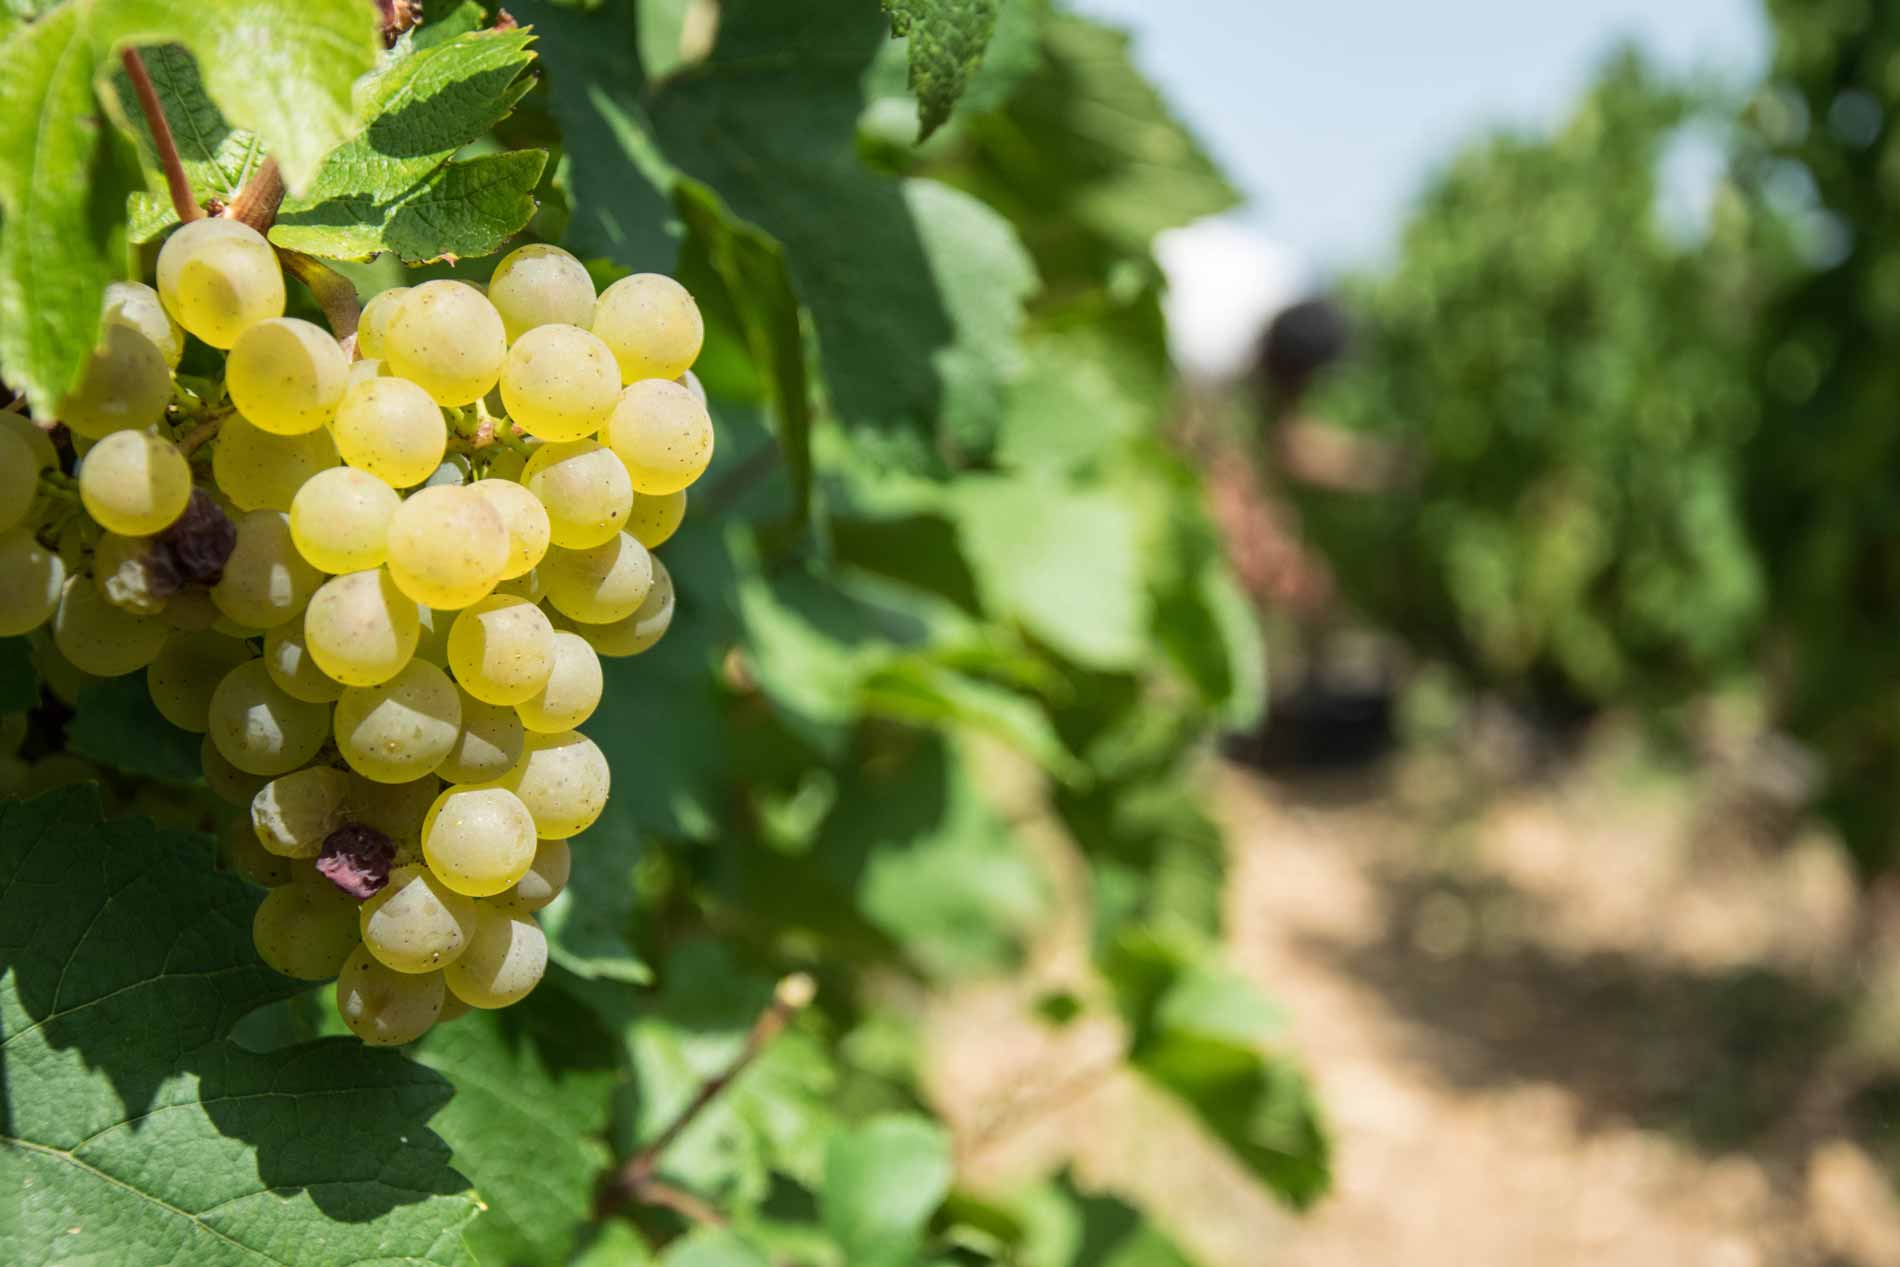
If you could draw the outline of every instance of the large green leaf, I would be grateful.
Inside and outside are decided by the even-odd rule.
[[[202,776],[201,737],[184,731],[168,722],[153,706],[144,673],[91,682],[81,690],[66,731],[69,750],[115,769],[171,783],[194,783]]]
[[[18,712],[31,708],[39,701],[40,692],[38,674],[32,663],[31,643],[23,636],[0,639],[0,713]]]
[[[179,45],[156,45],[143,50],[142,57],[173,135],[174,146],[191,188],[200,201],[215,197],[228,202],[236,195],[265,156],[264,144],[255,133],[231,127],[209,96],[192,53]],[[131,234],[135,241],[145,242],[177,220],[149,126],[141,113],[128,76],[120,70],[113,75],[121,112],[128,120],[147,173],[148,188],[131,199]]]
[[[434,1124],[453,1149],[456,1165],[471,1179],[487,1208],[467,1233],[470,1245],[485,1263],[564,1263],[590,1219],[594,1183],[612,1158],[604,1139],[617,1072],[613,1044],[593,1019],[550,980],[518,1005],[500,1012],[476,1012],[432,1030],[418,1051],[418,1060],[452,1080],[457,1094]]]
[[[622,786],[611,799],[600,821],[571,843],[572,868],[568,887],[540,916],[554,962],[583,977],[643,985],[651,979],[651,970],[628,943],[634,914],[634,870],[645,848],[633,800],[640,792]],[[634,766],[612,766],[616,773],[633,771]]]
[[[530,31],[475,31],[424,48],[396,61],[369,83],[358,106],[363,130],[328,156],[310,190],[285,205],[270,236],[280,246],[328,258],[363,259],[388,250],[412,264],[447,256],[478,256],[492,253],[530,220],[536,207],[532,196],[546,158],[540,151],[518,151],[456,160],[455,155],[505,117],[530,86]]]
[[[925,1226],[948,1194],[953,1168],[947,1132],[936,1123],[910,1116],[886,1116],[835,1136],[828,1145],[821,1202],[825,1224],[853,1267],[901,1267],[912,1262],[922,1243]]]
[[[919,142],[925,139],[945,122],[977,69],[996,26],[1000,0],[883,0],[894,34],[908,39],[910,89],[918,99]]]
[[[278,1261],[318,1267],[376,1261],[472,1267],[460,1237],[475,1209],[444,1145],[425,1125],[449,1096],[442,1079],[393,1052],[370,1050],[353,1039],[328,1039],[264,1053],[247,1052],[225,1036],[244,1012],[306,989],[259,964],[248,935],[256,891],[214,868],[211,842],[135,820],[102,821],[96,790],[75,788],[0,807],[0,1021],[6,1036],[0,1174],[14,1217],[0,1222],[0,1260],[12,1264],[145,1261],[235,1267]]]

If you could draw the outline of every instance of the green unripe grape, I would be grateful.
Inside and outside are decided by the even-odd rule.
[[[231,805],[248,808],[257,794],[269,781],[267,777],[248,773],[231,765],[208,733],[200,745],[200,762],[207,785],[220,799]],[[246,832],[255,838],[247,817],[244,821]]]
[[[492,909],[518,915],[528,915],[547,907],[565,889],[571,873],[571,854],[568,842],[564,840],[539,840],[534,861],[514,887],[488,901]]]
[[[212,599],[224,616],[246,630],[267,630],[297,617],[324,579],[303,557],[292,540],[288,515],[276,510],[254,510],[236,517],[237,542],[224,567],[222,578],[210,591]]]
[[[273,682],[295,699],[315,703],[333,703],[342,693],[344,685],[329,677],[317,664],[308,647],[305,625],[310,609],[307,605],[305,611],[295,619],[271,628],[265,635],[263,661]],[[324,591],[321,587],[312,599],[313,605]]]
[[[254,659],[230,671],[214,692],[208,712],[209,732],[221,755],[233,766],[247,774],[276,777],[306,765],[320,751],[330,735],[330,706],[293,699],[272,681],[262,662]]]
[[[636,274],[612,283],[599,297],[590,328],[614,353],[623,385],[646,379],[675,379],[687,371],[698,356],[704,337],[703,319],[691,295],[673,279],[659,274]]]
[[[235,817],[228,822],[220,835],[221,845],[220,855],[223,867],[263,887],[273,888],[290,883],[296,875],[292,861],[263,849],[247,817]]]
[[[532,919],[492,909],[478,909],[474,934],[461,957],[444,972],[445,981],[458,999],[475,1007],[487,1009],[506,1007],[525,997],[540,982],[547,964],[547,938]]]
[[[570,325],[542,325],[522,335],[509,350],[500,375],[500,390],[507,415],[523,430],[546,441],[580,440],[599,431],[613,410],[620,391],[618,371],[612,354],[601,340],[583,328]]]
[[[58,553],[41,544],[28,527],[19,527],[0,535],[0,636],[18,636],[39,627],[52,618],[58,606],[66,579],[66,568]]]
[[[215,348],[229,349],[250,325],[283,315],[285,303],[284,279],[274,251],[258,231],[232,218],[208,217],[182,226],[167,239],[159,254],[156,268],[157,288],[164,307],[183,328]]]
[[[360,356],[366,359],[382,357],[385,334],[389,320],[412,288],[399,286],[381,291],[369,300],[361,312],[357,333],[357,348]]]
[[[489,460],[483,479],[520,483],[524,470],[533,445],[539,445],[537,441],[524,441],[523,447],[508,447],[496,446],[497,450]]]
[[[682,522],[687,509],[687,491],[682,490],[666,495],[636,494],[631,512],[625,530],[649,550],[656,550],[674,535]]]
[[[183,512],[192,492],[191,469],[185,457],[170,441],[143,431],[126,430],[107,435],[86,455],[79,469],[80,496],[89,515],[108,531],[132,537],[151,536],[165,529]]]
[[[173,385],[169,368],[160,349],[136,329],[120,324],[109,324],[102,328],[100,345],[91,353],[78,386],[58,403],[58,416],[74,434],[76,447],[85,440],[96,440],[121,430],[140,430],[160,421],[171,399]]]
[[[0,430],[0,532],[9,531],[26,519],[38,496],[40,473],[53,463],[42,463],[39,452],[23,433],[10,428]]]
[[[427,481],[443,460],[449,435],[439,407],[420,386],[403,378],[377,377],[358,382],[349,387],[338,407],[332,430],[338,451],[347,464],[367,472],[394,488],[409,488]]]
[[[275,778],[255,795],[251,804],[252,826],[262,846],[273,853],[292,859],[315,859],[329,836],[346,822],[344,810],[349,783],[347,774],[330,766],[313,766]]]
[[[632,510],[634,490],[624,464],[613,452],[592,439],[544,444],[536,449],[524,468],[521,482],[540,501],[548,514],[552,544],[570,549],[583,549],[599,545],[618,534]]]
[[[606,624],[632,617],[653,587],[655,573],[653,556],[631,536],[623,532],[602,545],[586,550],[552,550],[539,570],[550,604],[572,620],[593,624]]]
[[[378,961],[367,947],[359,944],[351,953],[338,974],[335,995],[338,1014],[350,1030],[366,1044],[384,1046],[404,1045],[423,1037],[442,1013],[445,996],[444,979],[440,973],[410,974],[397,972]]]
[[[292,538],[305,559],[320,570],[332,574],[355,572],[379,567],[386,560],[388,522],[401,503],[401,496],[384,481],[363,470],[345,466],[324,470],[307,481],[294,498],[289,512]]]
[[[520,760],[525,748],[525,728],[513,708],[485,703],[464,691],[462,702],[462,726],[454,747],[437,771],[438,775],[456,784],[487,783],[504,776]]]
[[[53,620],[54,644],[65,659],[82,672],[99,677],[120,677],[149,665],[157,656],[171,630],[163,622],[128,612],[109,603],[85,577],[67,578]]]
[[[386,571],[379,568],[337,576],[324,583],[312,599],[304,618],[304,643],[323,675],[348,687],[371,687],[391,680],[412,660],[420,637],[420,614],[417,604],[398,589]]]
[[[388,568],[400,589],[417,602],[441,611],[463,609],[487,595],[501,578],[509,557],[509,537],[504,523],[485,497],[468,487],[444,485],[422,489],[410,496],[391,518],[388,536]]]
[[[592,321],[597,295],[591,278],[582,262],[562,248],[544,244],[528,244],[506,255],[491,276],[486,293],[501,317],[511,344],[536,327],[555,324],[585,327]]]
[[[363,944],[381,964],[400,973],[412,974],[438,972],[462,954],[475,927],[476,905],[471,899],[452,891],[423,866],[413,865],[392,870],[387,885],[362,904],[359,914],[359,931]]]
[[[529,572],[541,561],[550,543],[550,526],[547,512],[538,499],[518,482],[491,477],[476,481],[470,487],[484,498],[500,517],[508,534],[508,557],[502,573],[504,580],[520,577]]]
[[[349,380],[349,361],[338,342],[327,331],[303,319],[280,317],[254,323],[239,336],[226,359],[226,385],[234,406],[256,427],[276,434],[296,435],[321,427],[333,417]]]
[[[229,672],[252,657],[245,643],[211,631],[171,633],[146,671],[147,688],[157,710],[168,722],[188,732],[203,734],[208,730],[210,702],[218,685]]]
[[[604,676],[597,654],[581,635],[562,629],[553,633],[553,667],[543,688],[533,696],[516,704],[516,712],[525,728],[540,733],[559,733],[573,729],[586,721],[598,707],[604,688]]]
[[[477,289],[455,281],[439,280],[421,283],[403,297],[384,327],[380,353],[395,374],[420,386],[440,405],[465,406],[480,398],[497,383],[507,350],[506,330],[492,303]]]
[[[605,757],[591,740],[575,731],[552,735],[528,733],[523,758],[499,783],[519,797],[532,816],[535,832],[541,838],[572,838],[596,822],[606,803],[612,778]]]
[[[629,618],[607,624],[575,624],[574,631],[586,639],[599,655],[610,658],[622,658],[641,654],[657,643],[670,626],[674,610],[674,587],[669,573],[657,557],[654,563],[654,583],[639,608]]]
[[[352,769],[370,780],[387,783],[406,783],[435,772],[453,748],[461,727],[460,695],[452,681],[437,667],[414,659],[387,682],[377,686],[347,688],[335,707],[335,737],[339,750]]]
[[[636,494],[663,495],[678,492],[697,480],[709,464],[714,448],[713,426],[705,407],[685,388],[674,382],[647,379],[624,388],[603,432],[609,446],[625,465]]]
[[[533,604],[517,597],[492,595],[463,610],[452,623],[448,646],[449,664],[462,688],[479,700],[496,705],[513,705],[531,697],[544,686],[553,667],[553,630],[545,615]]]
[[[526,804],[510,790],[492,785],[451,786],[438,797],[423,825],[423,852],[430,868],[451,890],[472,897],[487,897],[506,891],[526,873],[534,858],[536,839],[535,823]]]
[[[103,320],[105,324],[123,325],[140,333],[158,349],[168,367],[175,369],[184,351],[184,332],[165,310],[156,290],[142,283],[120,281],[108,284],[105,295]]]
[[[218,622],[225,619],[205,589],[186,589],[173,594],[165,603],[158,617],[174,629],[197,632],[213,628]]]
[[[221,493],[240,511],[264,510],[289,511],[300,488],[319,472],[336,466],[340,458],[330,432],[322,428],[296,436],[274,435],[251,424],[239,414],[225,418],[213,447],[213,473]]]
[[[290,882],[271,889],[253,916],[253,938],[260,957],[274,970],[296,979],[318,981],[336,976],[359,944],[355,903],[324,880],[299,876]]]

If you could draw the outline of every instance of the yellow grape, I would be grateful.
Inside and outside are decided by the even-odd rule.
[[[545,935],[532,919],[493,909],[478,909],[474,934],[462,956],[446,970],[443,977],[456,997],[477,1008],[491,1009],[509,1006],[527,995],[539,983],[545,971],[548,953]]]
[[[367,302],[360,315],[357,334],[357,350],[364,359],[382,358],[384,338],[388,323],[402,301],[410,292],[412,288],[399,286],[381,291]]]
[[[344,461],[375,476],[393,488],[409,488],[425,482],[441,463],[446,451],[448,432],[439,407],[422,388],[404,378],[380,377],[359,381],[349,387],[338,407],[332,431],[337,449]]]
[[[687,491],[681,490],[665,495],[636,494],[630,516],[625,529],[649,550],[656,550],[674,535],[682,522],[687,510]]]
[[[41,544],[28,527],[20,527],[0,534],[0,636],[15,636],[29,632],[50,620],[58,606],[66,576],[66,569],[58,553]]]
[[[595,624],[606,624],[626,619],[636,612],[652,588],[655,574],[653,556],[634,538],[622,532],[604,544],[587,550],[552,550],[539,570],[550,604],[572,620]]]
[[[519,428],[546,441],[580,440],[599,431],[614,408],[621,387],[613,355],[597,336],[574,325],[542,325],[523,334],[510,348],[499,378],[505,411]]]
[[[654,558],[654,583],[638,609],[626,619],[608,624],[576,624],[573,630],[587,640],[599,655],[610,658],[620,658],[638,655],[657,643],[670,626],[674,611],[674,587],[669,573],[661,561]]]
[[[253,916],[253,938],[260,956],[270,967],[287,976],[303,980],[324,980],[337,975],[358,944],[355,903],[326,881],[301,874],[291,882],[272,888]]]
[[[192,491],[191,469],[185,457],[170,441],[143,431],[118,431],[102,439],[85,457],[78,472],[81,500],[91,517],[108,531],[134,537],[154,535],[169,526],[184,510]]]
[[[520,721],[527,729],[540,733],[558,733],[571,730],[585,722],[598,707],[604,688],[604,677],[597,654],[581,635],[564,629],[553,634],[553,668],[541,692],[515,705]]]
[[[617,359],[623,385],[646,379],[674,379],[687,371],[698,356],[704,336],[703,318],[690,294],[672,278],[657,274],[636,274],[612,283],[599,297],[591,325],[592,332],[601,338]]]
[[[141,334],[157,348],[168,367],[175,369],[184,351],[184,332],[166,311],[156,290],[142,283],[120,281],[108,284],[105,295],[103,320],[106,325],[123,325]]]
[[[414,659],[382,685],[347,688],[335,707],[335,736],[338,749],[353,770],[374,782],[405,783],[433,773],[453,748],[461,727],[460,697],[456,687],[438,667]]]
[[[26,518],[38,497],[40,472],[50,465],[41,463],[37,451],[23,434],[13,429],[0,429],[0,532],[8,531],[17,526]]]
[[[376,686],[391,679],[412,661],[420,636],[420,612],[417,604],[402,593],[384,569],[376,568],[333,577],[318,590],[304,614],[304,643],[317,668],[328,678],[349,687]]]
[[[296,873],[292,861],[271,853],[262,847],[248,819],[234,816],[220,834],[220,857],[222,866],[263,887],[273,888],[290,883]]]
[[[714,430],[706,409],[689,390],[672,381],[644,380],[624,388],[602,434],[613,451],[626,466],[633,489],[640,495],[663,495],[678,492],[697,480],[709,464],[714,448]]]
[[[167,611],[177,594],[166,594],[156,578],[167,574],[157,563],[152,541],[143,537],[130,537],[108,532],[102,535],[94,549],[93,568],[94,584],[109,603],[140,615],[159,615]],[[177,628],[176,620],[167,619],[166,623]]]
[[[525,466],[521,483],[538,498],[548,513],[552,544],[571,549],[586,549],[614,538],[632,510],[634,491],[625,466],[613,452],[592,439],[544,444],[536,449]]]
[[[213,694],[208,714],[209,732],[221,755],[233,766],[247,774],[275,777],[304,766],[320,751],[329,736],[331,711],[328,705],[295,700],[272,681],[262,662],[254,659],[230,671]]]
[[[475,902],[447,887],[424,866],[412,865],[393,869],[385,886],[362,904],[359,914],[359,931],[363,944],[382,965],[407,975],[438,971],[463,953],[474,927],[476,911]]]
[[[142,333],[128,325],[113,323],[102,328],[100,345],[92,351],[76,388],[58,402],[58,416],[76,436],[75,448],[86,440],[96,440],[121,430],[146,428],[162,419],[174,386],[163,352]]]
[[[502,574],[504,580],[517,578],[531,571],[545,554],[550,543],[550,525],[546,510],[532,493],[516,481],[491,477],[476,481],[470,487],[487,501],[501,519],[508,534],[509,552]]]
[[[528,244],[509,253],[497,266],[488,283],[487,294],[502,318],[509,342],[516,342],[529,331],[552,323],[586,327],[592,319],[596,300],[595,287],[586,269],[577,258],[561,248],[544,244]]]
[[[273,682],[295,699],[316,703],[333,703],[341,694],[344,686],[327,675],[317,664],[308,647],[305,626],[309,611],[309,606],[294,620],[273,627],[265,635],[263,661]],[[312,599],[313,604],[323,592],[321,588]]]
[[[389,570],[399,587],[415,601],[440,611],[464,608],[487,595],[501,578],[509,556],[509,537],[502,519],[484,496],[465,486],[442,485],[423,489],[411,495],[392,517],[388,534]]]
[[[157,710],[170,723],[189,732],[203,734],[208,730],[211,697],[227,672],[252,658],[244,642],[210,631],[171,633],[146,671],[147,689]]]
[[[485,703],[464,691],[462,699],[462,727],[455,744],[436,774],[456,784],[485,783],[502,777],[518,762],[525,748],[525,730],[521,719],[513,708]]]
[[[527,915],[545,908],[566,888],[571,872],[571,852],[567,840],[539,840],[534,860],[529,869],[511,889],[489,900],[490,908],[520,915]]]
[[[213,449],[213,473],[220,490],[238,510],[289,510],[301,486],[320,471],[336,466],[340,458],[329,430],[322,428],[297,436],[274,435],[251,424],[239,414],[224,419]]]
[[[473,403],[497,383],[508,347],[504,325],[493,304],[477,289],[455,281],[437,280],[420,284],[403,297],[384,327],[381,349],[383,359],[397,375],[418,385],[440,405],[457,406]]]
[[[278,317],[254,323],[238,337],[226,360],[226,387],[233,403],[243,416],[262,430],[293,436],[319,428],[332,419],[349,380],[349,361],[338,342],[325,330],[303,319]]]
[[[275,778],[255,795],[251,804],[251,823],[260,843],[270,852],[293,859],[314,859],[320,854],[328,837],[344,824],[348,775],[330,766],[313,766]]]
[[[508,889],[526,873],[534,858],[537,826],[526,804],[509,789],[490,784],[453,786],[440,794],[424,823],[422,848],[431,871],[451,889],[471,897],[491,897]]]
[[[519,597],[492,595],[463,610],[453,621],[448,642],[449,664],[462,688],[479,700],[495,705],[513,705],[531,697],[544,686],[553,667],[553,629],[539,608]]]
[[[551,735],[528,733],[523,758],[499,783],[516,794],[529,809],[537,835],[544,838],[571,838],[596,822],[607,801],[611,778],[606,758],[591,740],[575,731]]]
[[[67,578],[53,620],[54,643],[61,655],[80,671],[99,677],[116,677],[136,671],[155,660],[171,630],[162,622],[131,613],[109,603],[94,585],[81,576]]]
[[[276,510],[255,510],[236,517],[237,542],[224,567],[222,579],[209,591],[220,612],[238,625],[248,630],[267,630],[292,619],[301,612],[323,580],[322,574],[304,559],[292,540],[288,515]]]
[[[349,776],[348,812],[352,820],[380,831],[396,845],[399,863],[407,865],[419,859],[422,825],[441,788],[441,781],[433,775],[401,783],[379,783],[352,772]]]
[[[335,994],[337,1012],[348,1028],[366,1044],[386,1046],[403,1045],[423,1037],[442,1013],[446,991],[441,973],[411,974],[397,972],[378,961],[361,943],[349,955],[338,973]]]
[[[156,267],[157,288],[164,307],[181,326],[215,348],[229,349],[252,324],[283,315],[286,289],[274,250],[258,231],[235,219],[208,217],[182,226],[167,239],[159,254]]]
[[[289,514],[292,538],[305,559],[321,571],[334,574],[362,571],[380,566],[386,560],[388,522],[401,502],[400,495],[384,481],[365,471],[345,466],[322,471],[306,482],[293,499]]]

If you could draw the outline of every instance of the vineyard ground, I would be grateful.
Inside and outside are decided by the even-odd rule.
[[[1238,963],[1287,1009],[1283,1042],[1313,1070],[1337,1140],[1336,1191],[1314,1214],[1295,1219],[1261,1197],[1166,1103],[1125,1078],[1090,1075],[1117,1035],[1087,1022],[1057,1032],[1023,1020],[1026,1002],[1053,985],[1085,989],[1083,927],[1074,918],[1053,929],[1021,982],[959,992],[932,1012],[934,1097],[956,1126],[965,1172],[988,1184],[1066,1160],[1088,1183],[1151,1199],[1178,1238],[1212,1267],[1507,1263],[1712,1267],[1881,1267],[1900,1263],[1900,1210],[1886,1160],[1900,1149],[1900,1086],[1900,953],[1856,888],[1836,845],[1818,834],[1773,833],[1734,765],[1665,771],[1625,728],[1609,725],[1564,761],[1500,779],[1475,774],[1467,753],[1419,753],[1355,776],[1269,779],[1228,766],[1213,781],[1234,854],[1227,920]],[[1042,837],[1060,867],[1071,857],[1052,827]]]

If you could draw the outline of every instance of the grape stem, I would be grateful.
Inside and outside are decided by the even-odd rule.
[[[205,212],[194,197],[168,121],[141,56],[136,48],[126,48],[120,57],[132,84],[153,139],[160,165],[164,173],[174,210],[183,223],[205,217]]]
[[[692,1123],[718,1098],[812,1001],[816,987],[812,978],[799,972],[780,980],[767,1007],[755,1020],[739,1053],[725,1069],[702,1084],[684,1107],[651,1141],[639,1149],[605,1181],[596,1203],[596,1215],[603,1218],[627,1202],[668,1207],[697,1222],[724,1224],[725,1216],[698,1198],[658,1179],[658,1169],[665,1152]]]
[[[343,346],[346,354],[355,357],[355,339],[361,312],[361,306],[354,285],[346,278],[311,256],[279,248],[278,253],[286,270],[304,284],[323,311],[334,335]]]
[[[216,436],[224,420],[233,411],[225,410],[214,414],[201,422],[175,441],[175,445],[183,456],[188,457],[198,448]]]
[[[286,188],[276,159],[268,156],[255,170],[221,215],[238,220],[265,234],[273,222],[286,195]]]

